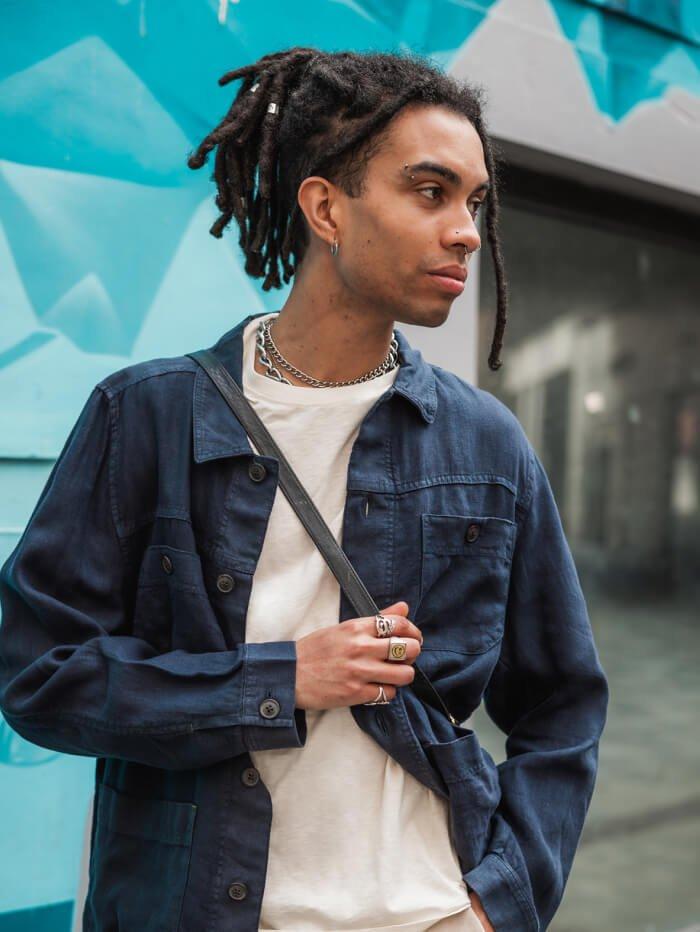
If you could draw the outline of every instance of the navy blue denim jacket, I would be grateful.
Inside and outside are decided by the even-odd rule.
[[[248,751],[305,747],[305,711],[295,707],[296,641],[245,643],[246,617],[253,577],[278,483],[278,461],[254,453],[243,429],[205,373],[187,356],[147,360],[114,372],[95,386],[72,429],[17,545],[0,570],[0,707],[10,725],[25,739],[49,749],[97,758],[89,885],[83,918],[85,930],[216,932],[258,929],[271,826],[271,800]],[[581,587],[546,474],[518,420],[495,396],[424,360],[396,328],[401,367],[396,379],[364,418],[349,461],[342,545],[378,606],[404,599],[425,640],[418,661],[456,720],[463,723],[484,698],[486,712],[506,735],[507,759],[497,766],[474,732],[420,701],[408,685],[386,706],[350,706],[356,724],[417,779],[449,801],[450,831],[467,887],[478,893],[496,932],[546,929],[561,900],[595,784],[600,737],[607,715],[608,685],[594,642]],[[254,313],[223,335],[213,349],[241,385],[242,331]],[[342,591],[338,622],[356,615]]]

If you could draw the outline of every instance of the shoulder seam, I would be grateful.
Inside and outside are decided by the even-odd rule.
[[[521,503],[516,502],[516,506],[520,509],[523,524],[529,512],[531,507],[534,489],[534,473],[535,475],[534,448],[528,439],[527,445],[528,457],[527,456],[528,470],[525,485],[525,491],[523,499]]]
[[[120,507],[117,489],[117,446],[119,441],[118,430],[118,399],[116,395],[110,396],[101,385],[97,386],[107,400],[108,408],[108,424],[109,428],[108,451],[108,480],[111,518],[115,536],[118,542],[123,564],[127,559],[126,545],[123,535],[119,532],[122,524]]]
[[[107,384],[109,379],[113,377],[116,373],[113,373],[98,383],[96,387],[102,390],[110,400],[116,397],[126,389],[145,380],[175,373],[188,373],[196,376],[196,362],[191,364],[185,364],[171,367],[162,371],[156,372],[145,373],[132,379],[124,384],[117,387],[113,387]]]

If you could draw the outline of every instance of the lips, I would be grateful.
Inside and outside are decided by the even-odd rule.
[[[433,273],[429,273],[429,276],[437,287],[441,288],[442,290],[455,295],[462,293],[465,287],[465,282],[457,278],[445,275]]]
[[[467,277],[467,268],[457,265],[450,265],[448,266],[439,268],[431,271],[429,274],[455,279],[461,282],[465,281]]]

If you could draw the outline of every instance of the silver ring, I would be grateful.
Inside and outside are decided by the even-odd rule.
[[[375,615],[375,622],[377,637],[383,638],[390,637],[389,650],[390,653],[392,649],[392,641],[400,640],[392,638],[392,634],[395,627],[395,620],[386,616],[379,612]],[[370,702],[362,703],[367,706],[388,704],[392,701],[387,699],[383,686],[379,685],[379,691],[376,699]],[[404,655],[405,653],[405,642],[399,642],[404,644]]]
[[[395,620],[386,616],[379,612],[374,616],[377,634],[375,635],[378,637],[391,637],[395,627]]]
[[[374,705],[378,705],[389,704],[391,700],[387,699],[383,686],[379,684],[379,691],[376,699],[372,701],[363,703],[365,705],[369,706]]]

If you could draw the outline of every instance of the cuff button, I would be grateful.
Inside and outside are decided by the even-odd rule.
[[[280,711],[280,704],[275,698],[267,698],[260,704],[259,709],[260,713],[264,718],[271,719],[277,717]]]
[[[255,461],[250,464],[248,471],[249,476],[253,481],[258,482],[262,481],[265,477],[267,473],[265,466],[261,463]]]

